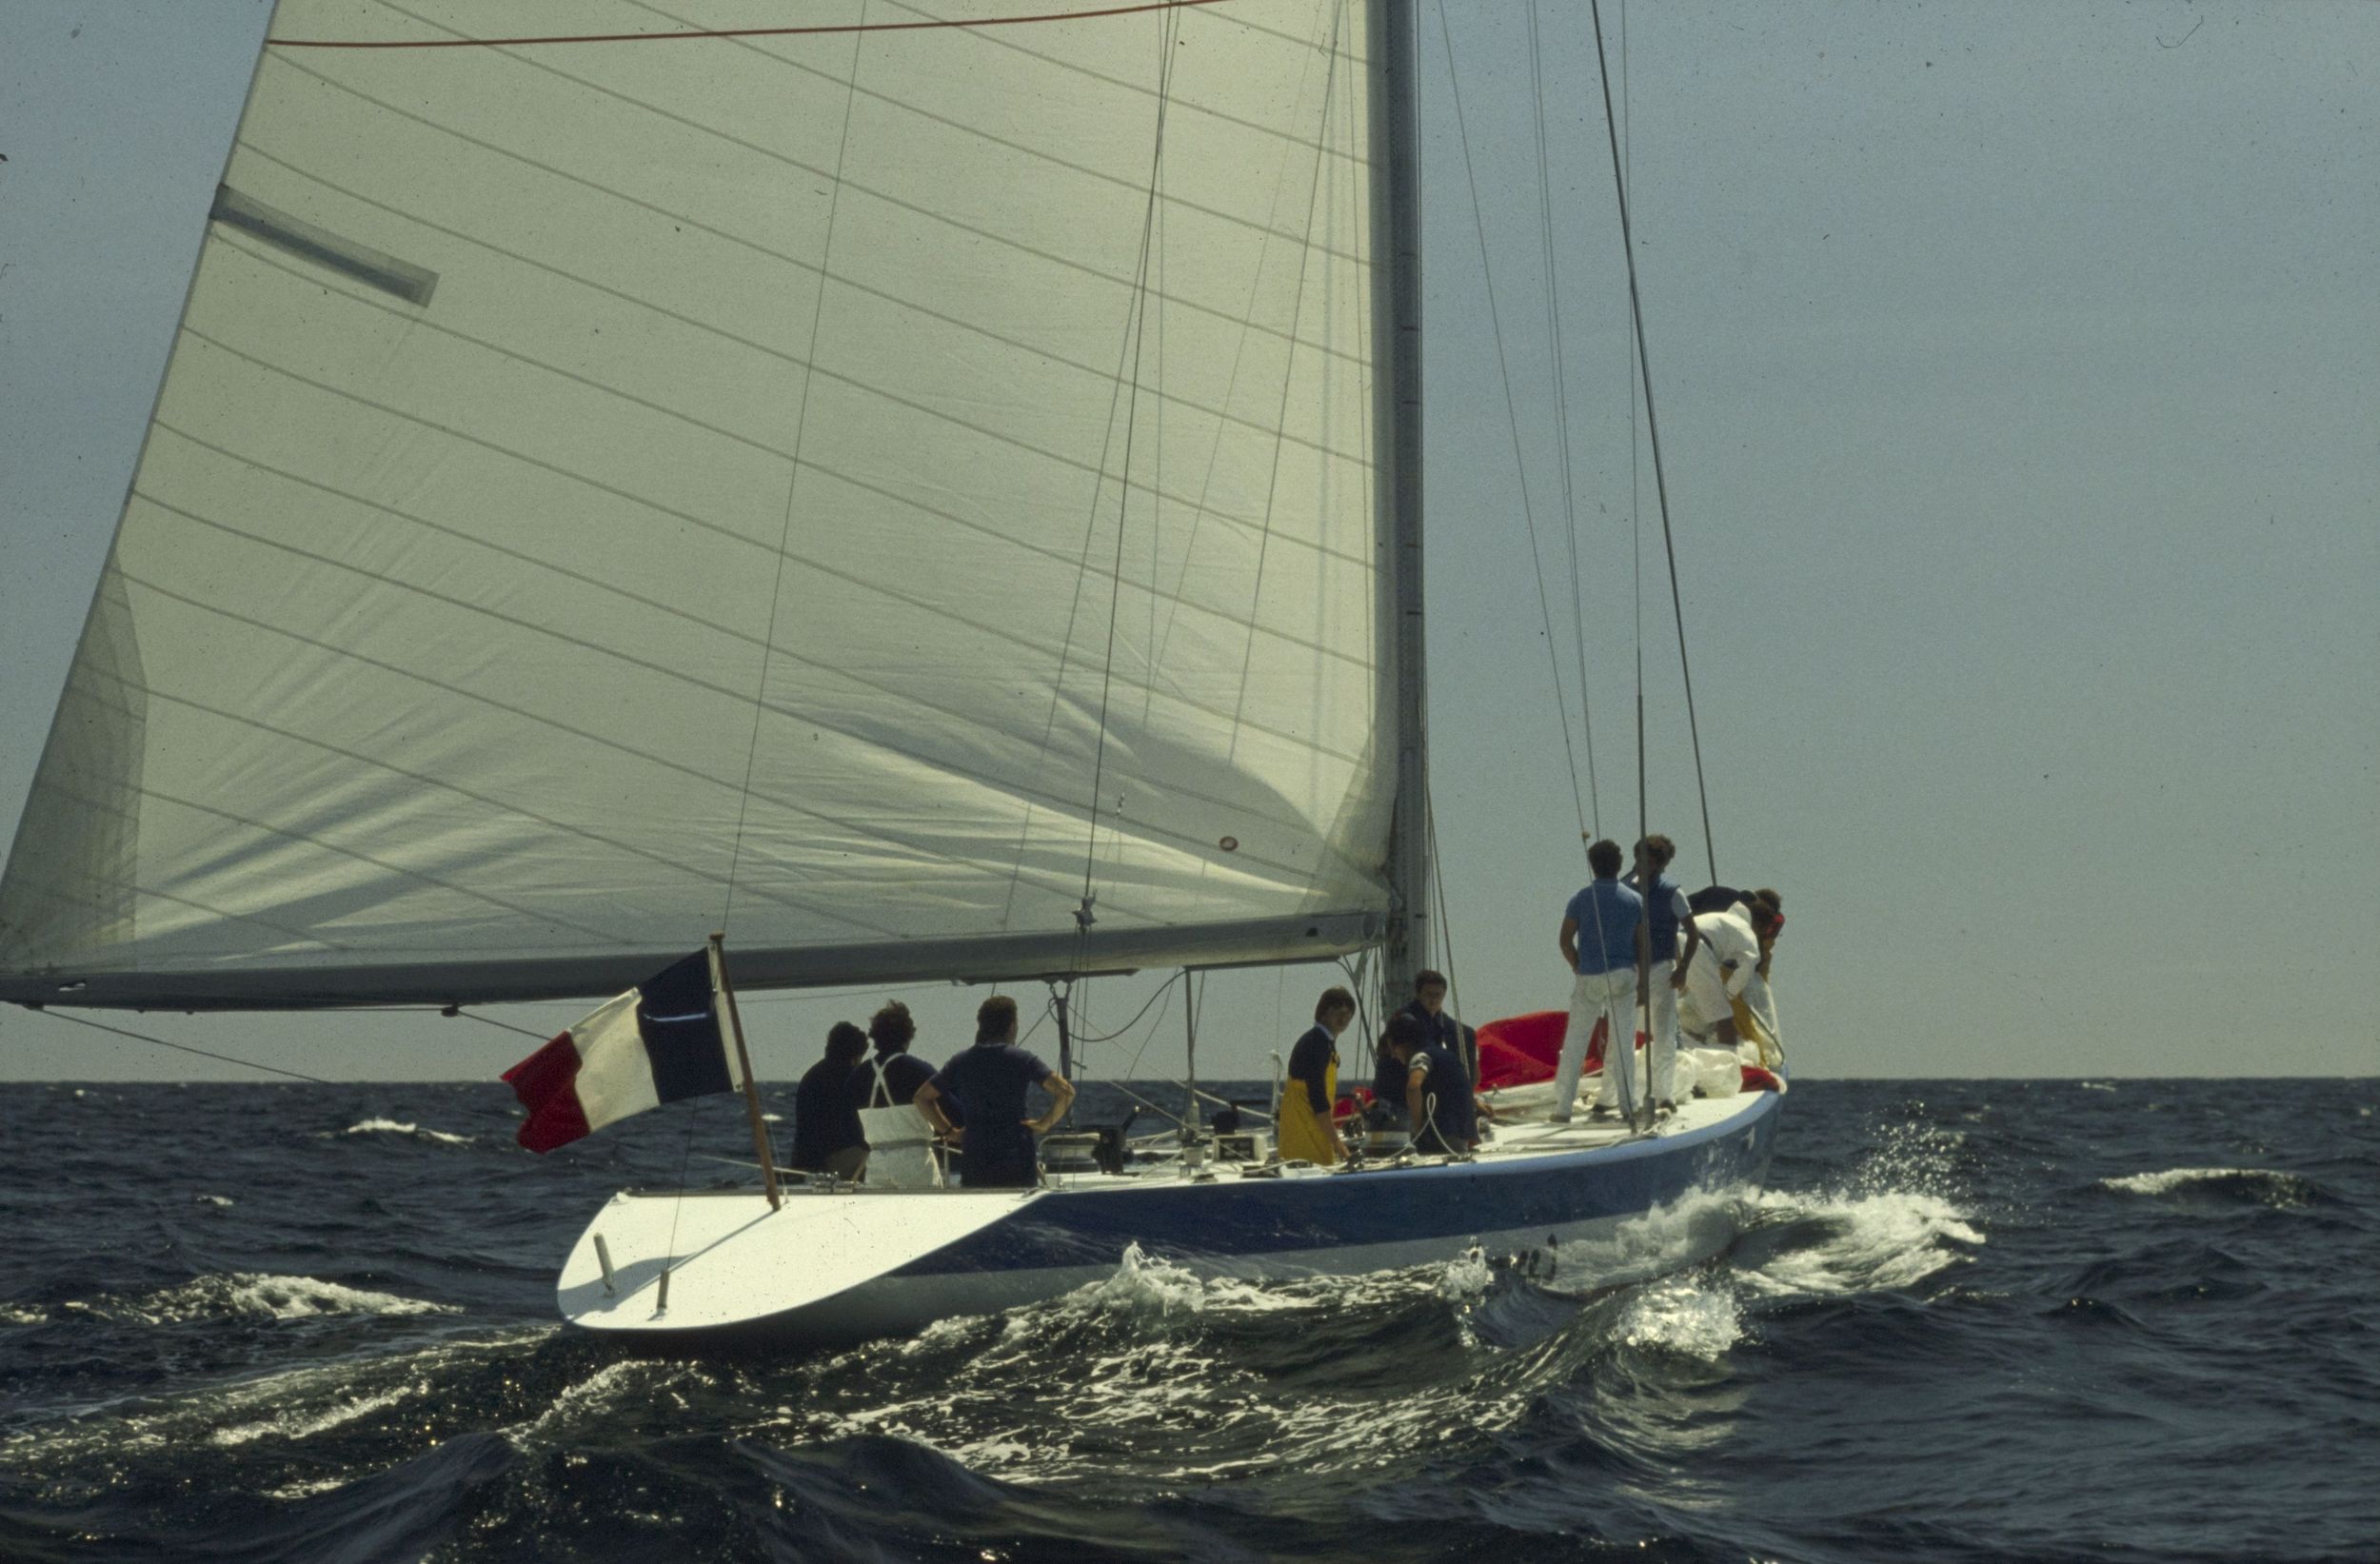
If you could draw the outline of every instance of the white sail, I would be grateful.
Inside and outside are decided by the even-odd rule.
[[[1380,403],[1372,8],[1360,0],[1272,0],[1121,10],[1103,0],[605,0],[567,8],[569,32],[643,41],[533,42],[560,13],[529,0],[281,0],[240,126],[129,501],[0,890],[0,998],[92,1003],[264,1004],[527,997],[615,987],[725,923],[746,981],[831,981],[1323,954],[1378,938],[1397,752]],[[792,35],[682,36],[775,23],[816,30]]]

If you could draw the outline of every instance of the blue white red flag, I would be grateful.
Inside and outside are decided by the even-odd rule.
[[[697,952],[614,999],[503,1075],[529,1114],[516,1136],[522,1146],[542,1154],[631,1115],[684,1098],[740,1090],[744,1080],[722,1024],[718,986],[708,952]]]

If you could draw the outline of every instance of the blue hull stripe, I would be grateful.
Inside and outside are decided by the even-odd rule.
[[[1013,1217],[889,1274],[901,1277],[1114,1265],[1130,1243],[1177,1259],[1214,1259],[1435,1239],[1460,1241],[1482,1232],[1564,1227],[1600,1218],[1638,1216],[1699,1191],[1755,1186],[1765,1178],[1777,1124],[1778,1099],[1772,1095],[1751,1116],[1702,1130],[1567,1154],[1308,1178],[1052,1192],[1023,1205]]]

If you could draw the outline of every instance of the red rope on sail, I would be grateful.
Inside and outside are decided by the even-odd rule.
[[[909,30],[969,30],[1004,26],[1087,20],[1221,4],[1227,0],[1146,0],[1094,10],[974,19],[691,30],[670,32],[407,40],[346,40],[267,38],[267,46],[288,49],[403,49],[646,42],[839,34]]]

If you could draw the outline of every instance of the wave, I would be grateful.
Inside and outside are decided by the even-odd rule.
[[[2255,1204],[2277,1208],[2294,1208],[2312,1204],[2323,1198],[2319,1187],[2308,1179],[2277,1170],[2247,1168],[2205,1168],[2187,1167],[2098,1179],[2097,1187],[2117,1193],[2156,1198],[2178,1197],[2223,1204]]]
[[[1732,1284],[1697,1273],[1665,1278],[1638,1289],[1629,1297],[1613,1326],[1616,1339],[1632,1349],[1671,1354],[1716,1363],[1745,1336],[1741,1297]]]
[[[476,1137],[426,1128],[409,1121],[399,1121],[382,1118],[372,1118],[349,1126],[342,1133],[347,1136],[369,1135],[388,1135],[410,1138],[427,1143],[464,1145],[475,1143]]]
[[[161,1326],[217,1320],[261,1319],[294,1320],[334,1317],[398,1317],[461,1313],[459,1306],[367,1290],[308,1277],[252,1273],[212,1275],[143,1296],[65,1301],[48,1314],[48,1319],[80,1315],[124,1323]]]
[[[1968,1259],[1987,1240],[1969,1213],[1939,1195],[1909,1191],[1885,1191],[1871,1194],[1815,1198],[1768,1192],[1759,1199],[1762,1219],[1730,1256],[1742,1277],[1755,1290],[1775,1296],[1838,1297],[1864,1292],[1906,1289]]]
[[[396,1405],[426,1390],[426,1384],[409,1384],[349,1401],[341,1401],[319,1411],[306,1412],[293,1409],[258,1421],[219,1427],[208,1437],[217,1446],[237,1446],[268,1436],[295,1440],[325,1433]]]

